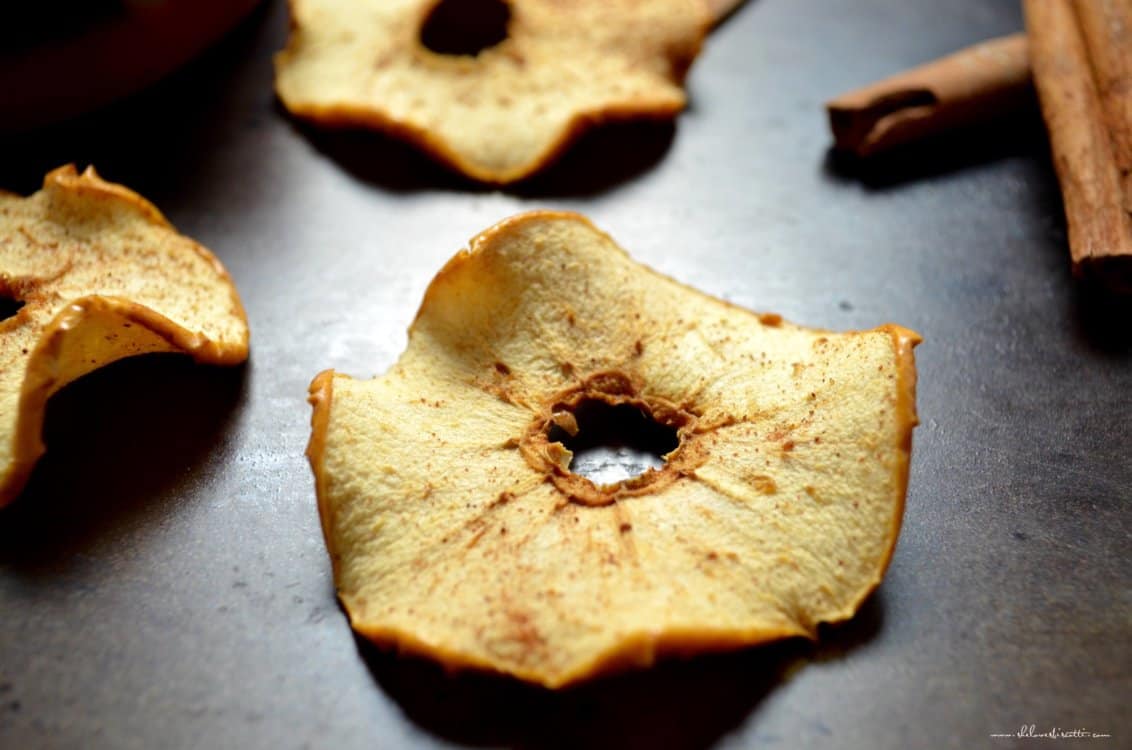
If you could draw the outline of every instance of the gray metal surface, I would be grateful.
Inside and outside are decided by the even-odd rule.
[[[689,78],[692,106],[674,125],[619,127],[583,141],[550,174],[516,191],[469,187],[394,142],[367,135],[315,133],[290,121],[273,102],[270,57],[286,34],[286,8],[274,1],[209,55],[151,92],[79,123],[0,143],[0,186],[30,193],[48,168],[72,160],[137,189],[222,258],[240,286],[253,330],[251,363],[238,370],[199,369],[175,357],[124,362],[67,388],[49,407],[48,453],[23,496],[0,516],[0,747],[396,748],[458,745],[831,748],[1132,747],[1132,588],[1129,522],[1132,499],[1132,306],[1080,287],[1069,278],[1059,193],[1035,115],[906,154],[863,172],[830,158],[821,103],[834,94],[987,37],[1021,28],[1016,3],[970,0],[752,0],[715,32]],[[430,664],[378,653],[354,639],[335,601],[304,450],[309,431],[308,382],[324,367],[369,377],[393,363],[429,278],[470,236],[511,213],[544,205],[585,211],[636,257],[668,274],[741,305],[816,326],[848,330],[894,321],[921,331],[918,429],[903,532],[887,578],[856,619],[810,644],[797,642],[675,663],[555,694],[484,676],[448,677]],[[1098,740],[991,739],[1025,725],[1109,733]]]

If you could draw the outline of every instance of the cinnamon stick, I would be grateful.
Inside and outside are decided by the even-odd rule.
[[[1096,84],[1122,183],[1123,204],[1126,211],[1132,212],[1132,3],[1128,0],[1076,0],[1075,9],[1085,39]]]
[[[1132,161],[1132,120],[1129,116],[1129,103],[1132,93],[1126,57],[1132,49],[1132,0],[1022,0],[1030,40],[1033,75],[1048,133],[1065,209],[1074,274],[1096,278],[1118,291],[1132,291],[1132,218],[1127,189]]]
[[[837,97],[826,104],[836,148],[864,157],[956,128],[971,125],[1003,115],[1024,105],[1032,99],[1026,37],[1020,33],[986,41],[931,62]]]

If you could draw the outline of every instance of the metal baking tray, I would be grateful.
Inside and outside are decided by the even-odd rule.
[[[176,356],[125,361],[83,379],[53,398],[46,426],[48,452],[20,500],[0,514],[0,746],[110,748],[382,748],[462,746],[892,748],[1029,747],[1030,740],[989,735],[1083,729],[1112,735],[1096,747],[1128,746],[1127,698],[1132,694],[1132,588],[1129,523],[1132,506],[1132,307],[1071,279],[1060,197],[1037,110],[861,168],[831,156],[822,103],[834,94],[1023,25],[1016,3],[959,0],[751,0],[713,33],[689,77],[690,107],[673,124],[617,125],[583,138],[548,174],[511,190],[470,186],[399,143],[365,133],[319,133],[289,119],[273,99],[271,57],[286,35],[286,6],[268,2],[210,53],[151,90],[79,121],[0,140],[0,186],[29,194],[50,168],[72,161],[134,188],[223,260],[239,285],[252,327],[251,362],[236,370],[200,368]],[[919,331],[919,414],[903,532],[886,579],[853,621],[821,630],[821,638],[675,662],[554,693],[479,674],[448,675],[429,662],[382,653],[355,639],[335,599],[304,450],[309,433],[308,383],[324,367],[367,378],[394,362],[429,278],[474,234],[508,215],[536,206],[581,210],[639,259],[664,273],[740,305],[811,326],[856,330],[894,321]]]

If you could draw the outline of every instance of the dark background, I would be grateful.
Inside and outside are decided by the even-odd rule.
[[[205,57],[149,92],[77,123],[0,142],[0,186],[27,194],[50,168],[75,160],[139,191],[223,260],[239,285],[252,325],[252,361],[243,369],[208,369],[168,356],[119,363],[73,385],[52,400],[45,429],[49,450],[21,499],[0,514],[0,746],[109,748],[542,746],[859,748],[1084,746],[1132,748],[1132,586],[1128,505],[1132,500],[1132,306],[1075,283],[1069,276],[1063,214],[1036,111],[862,168],[831,158],[822,102],[837,93],[991,36],[1021,29],[1018,4],[1002,0],[752,0],[713,34],[688,79],[691,107],[672,125],[618,126],[585,139],[551,172],[520,188],[497,192],[469,185],[379,135],[317,133],[292,122],[274,102],[270,56],[283,43],[287,21],[284,3],[272,1]],[[922,332],[918,427],[903,533],[885,582],[851,623],[824,630],[819,644],[794,642],[680,662],[555,694],[484,676],[449,677],[427,662],[391,658],[356,641],[336,604],[304,450],[309,433],[308,382],[324,367],[369,377],[393,363],[429,278],[470,236],[518,210],[546,206],[584,211],[642,262],[727,300],[808,325],[847,330],[894,321]],[[1113,736],[1095,740],[990,739],[1033,722],[1037,730],[1086,728]]]

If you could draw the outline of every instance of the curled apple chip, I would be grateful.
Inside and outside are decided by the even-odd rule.
[[[587,126],[605,120],[672,117],[686,105],[682,82],[713,19],[701,0],[421,0],[291,0],[292,28],[286,48],[276,56],[276,92],[288,111],[321,125],[374,128],[413,142],[435,158],[476,180],[505,184],[526,177],[547,165]]]
[[[376,642],[435,658],[448,666],[485,668],[554,687],[627,665],[648,665],[656,656],[734,648],[797,635],[814,637],[818,623],[846,620],[882,580],[901,524],[915,414],[914,332],[895,326],[841,334],[802,328],[713,299],[634,262],[613,241],[577,214],[534,212],[512,218],[479,235],[441,270],[429,287],[400,360],[383,376],[364,382],[327,370],[311,383],[312,435],[309,450],[322,522],[339,595],[357,632]],[[674,437],[662,467],[614,484],[598,485],[571,470],[570,434],[580,439],[594,407],[647,420]]]
[[[0,299],[6,299],[16,313],[0,321],[0,507],[17,497],[43,450],[41,433],[47,399],[64,385],[95,369],[127,356],[153,352],[184,352],[203,364],[237,364],[247,358],[249,334],[245,314],[233,283],[217,259],[201,245],[177,233],[153,205],[125,187],[103,181],[91,167],[79,175],[71,165],[49,172],[40,191],[27,198],[0,192]]]

